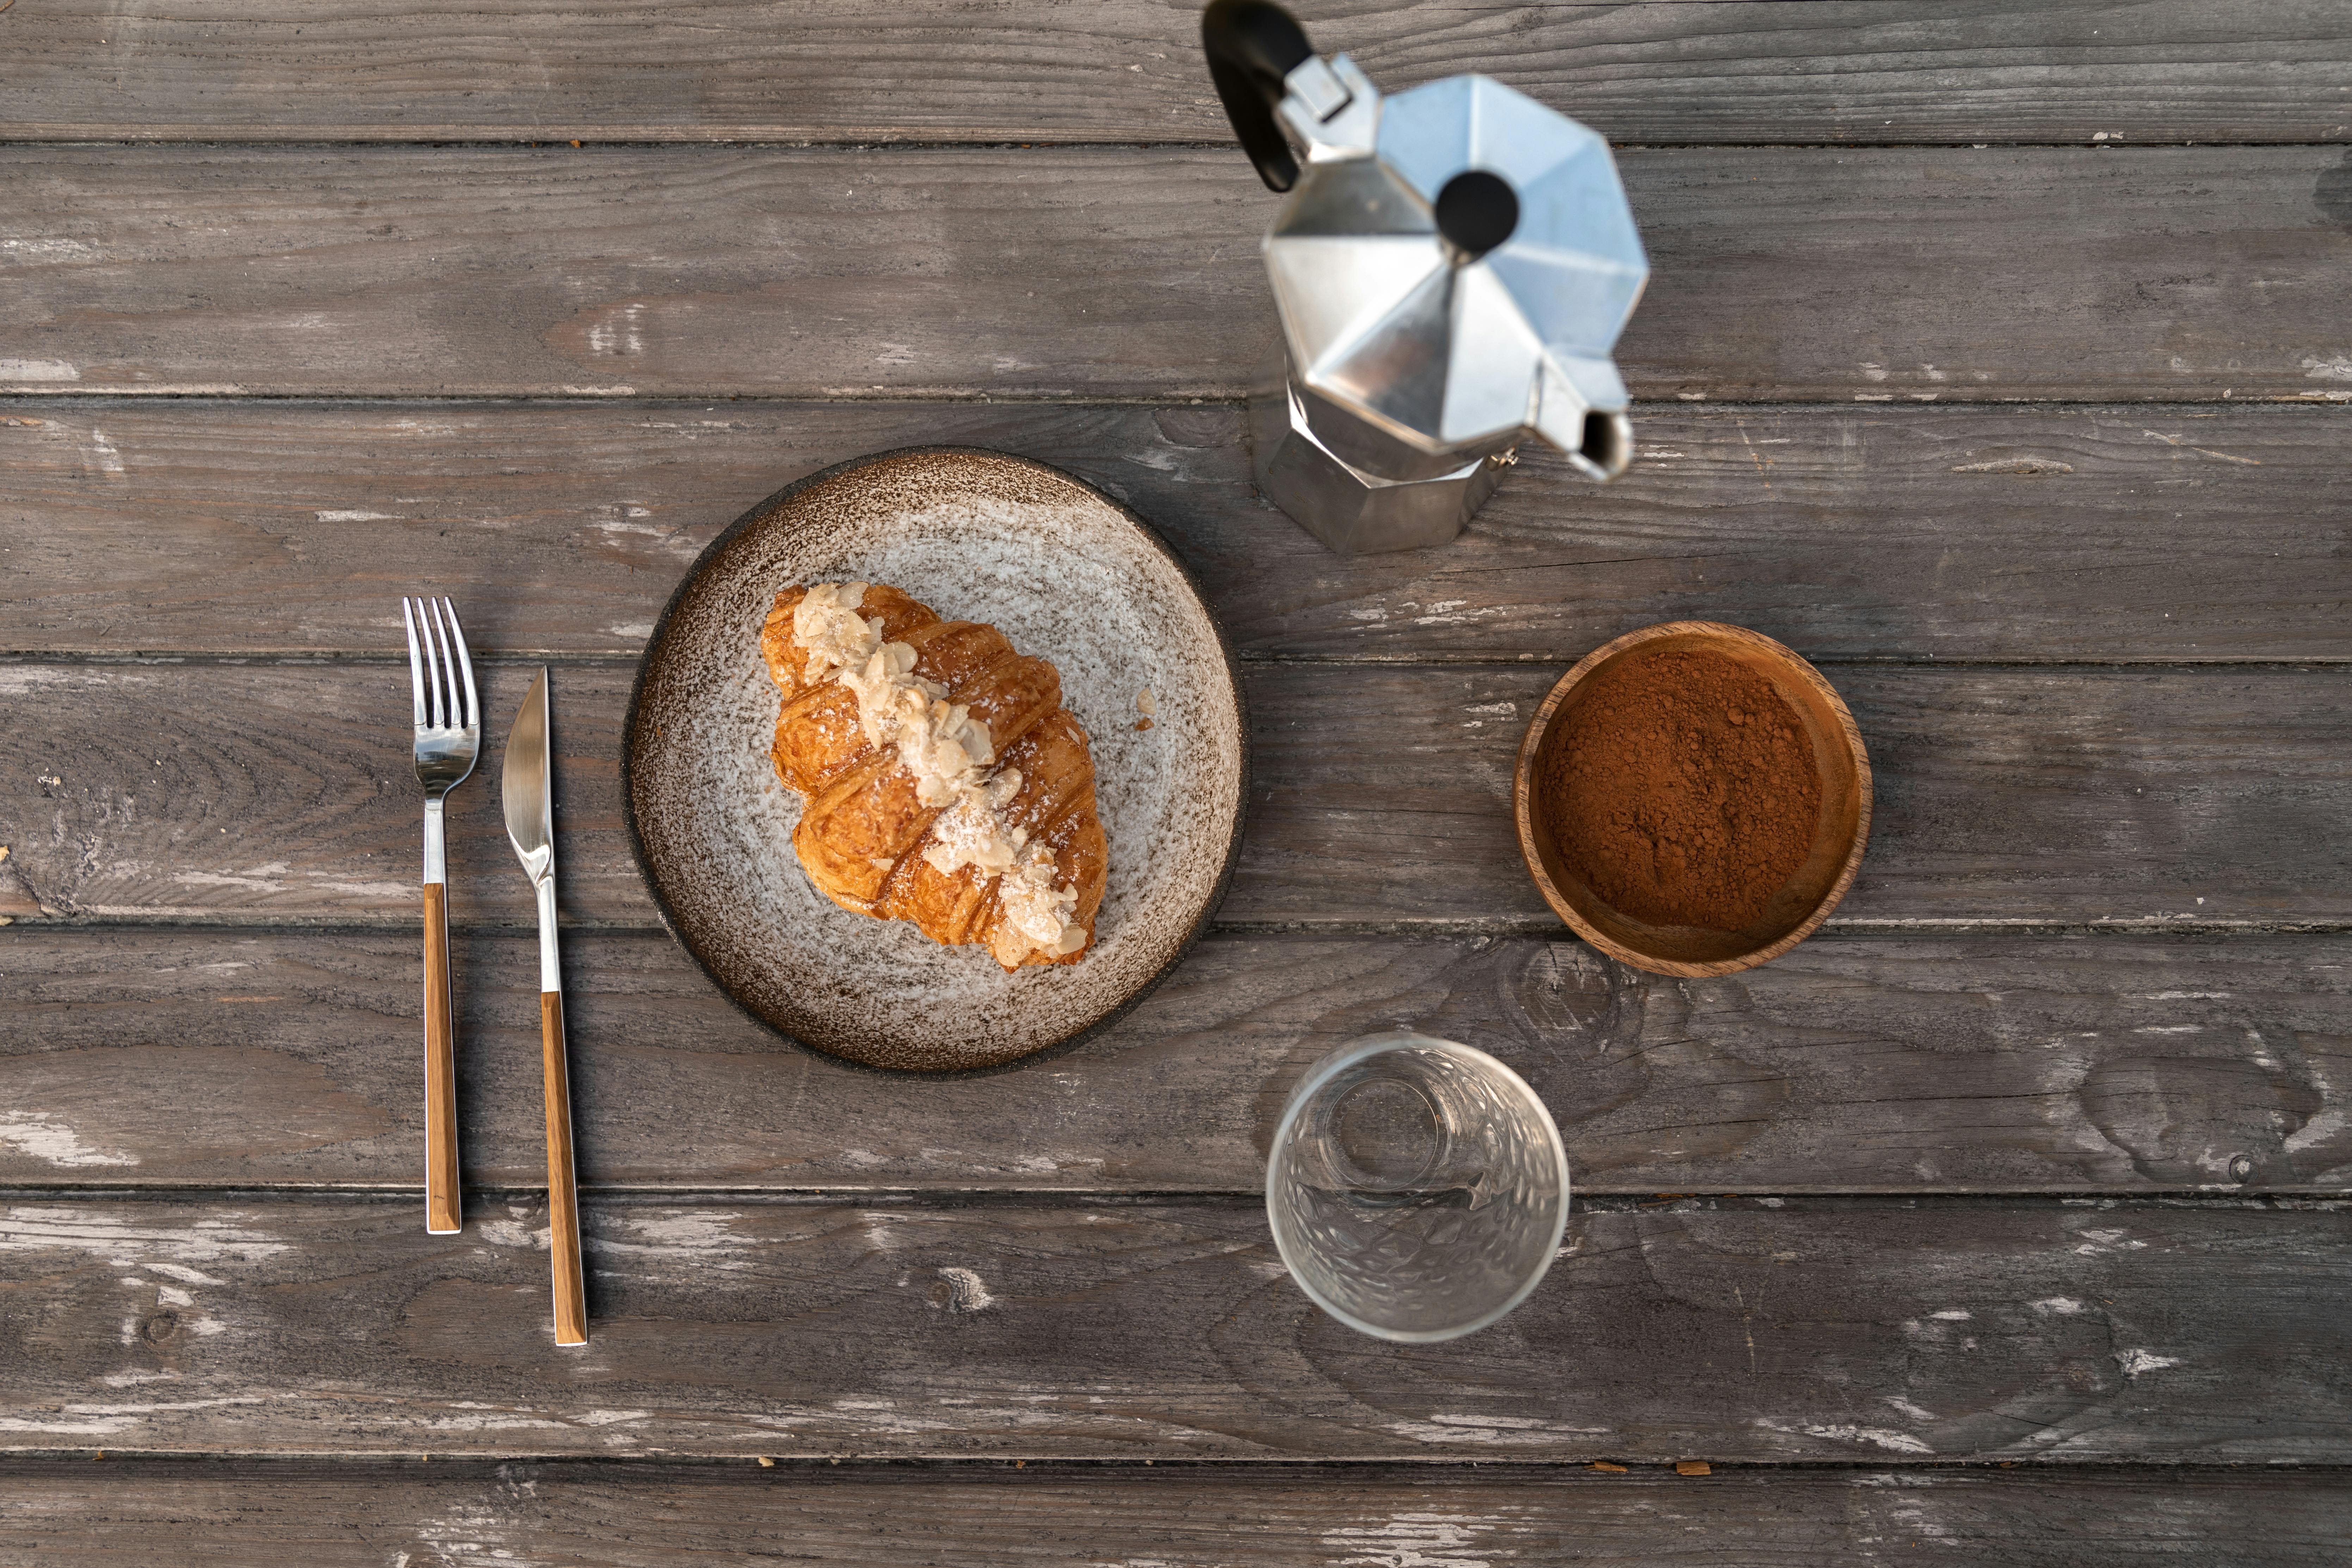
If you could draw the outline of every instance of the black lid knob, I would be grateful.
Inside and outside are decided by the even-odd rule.
[[[1509,184],[1496,174],[1473,169],[1453,177],[1439,192],[1435,205],[1435,220],[1441,235],[1473,261],[1507,241],[1517,227],[1520,214],[1518,200]]]

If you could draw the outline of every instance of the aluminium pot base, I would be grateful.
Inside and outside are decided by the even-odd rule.
[[[1294,392],[1286,384],[1253,395],[1250,404],[1255,476],[1264,495],[1327,546],[1343,554],[1376,553],[1444,544],[1454,539],[1494,491],[1514,457],[1509,451],[1477,457],[1460,467],[1428,478],[1391,480],[1374,476],[1337,456],[1317,433]]]

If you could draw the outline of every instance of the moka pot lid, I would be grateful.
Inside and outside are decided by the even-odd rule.
[[[1306,151],[1307,165],[1265,242],[1266,260],[1296,373],[1315,391],[1418,448],[1433,453],[1494,444],[1528,427],[1570,453],[1580,448],[1588,415],[1622,413],[1629,398],[1610,354],[1646,282],[1647,261],[1606,142],[1595,132],[1488,78],[1467,74],[1383,98],[1344,55],[1327,65],[1311,56],[1286,75],[1278,113]]]

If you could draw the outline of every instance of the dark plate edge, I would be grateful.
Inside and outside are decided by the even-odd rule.
[[[988,447],[934,444],[904,447],[856,456],[805,475],[752,505],[702,549],[666,601],[637,663],[625,715],[619,772],[624,818],[634,860],[664,929],[735,1009],[782,1040],[828,1061],[887,1079],[916,1075],[931,1081],[992,1077],[1061,1055],[1097,1036],[1131,1013],[1186,959],[1214,922],[1237,867],[1251,787],[1251,726],[1246,697],[1227,631],[1193,573],[1156,528],[1126,503],[1075,474],[1032,458]],[[1199,916],[1170,958],[1114,1007],[1074,1034],[1001,1063],[961,1068],[884,1068],[837,1054],[803,1041],[736,996],[685,933],[652,868],[635,809],[633,778],[644,687],[674,612],[708,566],[738,535],[808,489],[850,471],[888,459],[946,455],[982,457],[1023,465],[1079,487],[1112,508],[1172,565],[1208,618],[1221,654],[1240,732],[1239,785],[1224,862]]]

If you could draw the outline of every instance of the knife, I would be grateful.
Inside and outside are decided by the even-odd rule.
[[[501,799],[509,837],[535,889],[540,942],[542,1062],[546,1118],[555,1337],[558,1345],[575,1346],[588,1343],[574,1173],[557,927],[547,670],[541,667],[509,733],[503,762]]]

